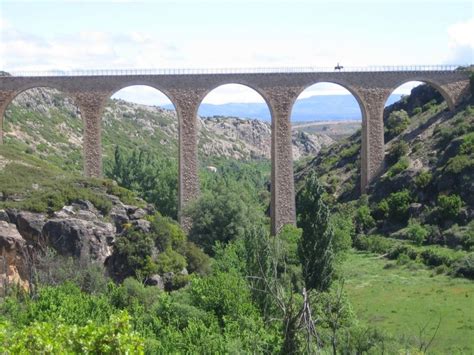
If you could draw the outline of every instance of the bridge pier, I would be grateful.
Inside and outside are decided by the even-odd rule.
[[[277,87],[265,91],[272,117],[272,132],[271,155],[272,164],[271,177],[271,204],[270,208],[271,218],[271,234],[276,235],[285,224],[296,224],[296,217],[295,196],[293,166],[292,141],[291,128],[291,110],[301,88],[285,87]]]
[[[382,172],[384,165],[385,150],[384,141],[384,124],[383,119],[384,107],[386,99],[392,90],[379,88],[375,89],[362,89],[358,88],[358,95],[362,103],[363,113],[362,123],[361,152],[361,194],[367,193],[368,184]]]
[[[187,231],[191,228],[191,221],[183,216],[184,209],[194,200],[198,197],[200,192],[198,170],[198,141],[197,112],[203,96],[205,95],[205,90],[191,89],[170,89],[169,93],[175,106],[178,118],[179,136],[179,173],[178,196],[178,219],[182,227]]]
[[[89,91],[87,92],[80,92],[72,94],[75,100],[76,105],[79,107],[82,120],[83,120],[83,148],[84,170],[84,175],[87,177],[102,177],[102,152],[101,141],[102,119],[102,115],[109,93],[105,92],[99,92]]]
[[[16,93],[15,91],[6,91],[0,90],[0,144],[3,144],[3,124],[4,116],[6,109],[8,105],[13,99],[15,97]]]

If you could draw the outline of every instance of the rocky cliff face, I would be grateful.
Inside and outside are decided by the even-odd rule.
[[[144,218],[154,212],[152,207],[142,208],[122,203],[116,196],[108,195],[113,207],[107,216],[102,215],[88,200],[78,200],[49,215],[12,209],[0,210],[0,294],[9,286],[16,284],[27,290],[31,282],[33,264],[38,265],[36,258],[48,248],[61,256],[70,257],[85,263],[96,263],[104,267],[108,259],[112,256],[114,251],[113,246],[117,235],[124,231],[124,226],[129,226],[147,233],[151,223]]]
[[[52,89],[39,88],[29,90],[19,95],[7,109],[5,123],[5,132],[6,142],[10,139],[26,143],[33,149],[44,153],[58,155],[65,159],[73,159],[73,155],[81,154],[82,136],[82,124],[79,111],[71,99]],[[177,156],[178,121],[175,112],[155,106],[149,106],[132,103],[121,100],[111,100],[104,111],[103,124],[103,143],[105,154],[111,154],[114,145],[120,144],[124,146],[147,146],[173,156]],[[204,158],[215,157],[226,157],[238,159],[270,158],[271,127],[269,123],[262,121],[219,116],[210,118],[199,118],[199,140],[200,156]],[[323,147],[332,143],[333,139],[323,134],[302,133],[293,131],[293,154],[295,160],[307,155],[314,155]]]

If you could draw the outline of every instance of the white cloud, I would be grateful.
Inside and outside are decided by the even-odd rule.
[[[455,64],[470,64],[474,63],[474,17],[466,21],[454,24],[448,28],[449,44],[450,52],[448,60]]]

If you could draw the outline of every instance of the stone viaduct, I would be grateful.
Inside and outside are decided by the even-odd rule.
[[[469,72],[453,69],[441,69],[399,70],[395,69],[357,71],[271,70],[232,71],[228,70],[216,71],[177,70],[164,72],[140,71],[133,72],[125,71],[117,72],[101,71],[55,75],[6,76],[0,77],[0,144],[2,139],[3,116],[7,105],[22,91],[37,87],[48,87],[56,89],[72,97],[79,109],[83,120],[84,172],[86,176],[100,176],[102,172],[101,135],[101,122],[103,110],[109,98],[120,89],[134,85],[146,85],[162,91],[175,106],[179,122],[179,211],[199,194],[197,150],[197,112],[201,102],[210,91],[224,84],[242,84],[258,92],[266,101],[272,117],[272,140],[271,207],[272,233],[276,233],[284,224],[295,223],[295,193],[294,188],[290,117],[293,105],[300,93],[310,86],[322,82],[338,84],[350,91],[359,103],[362,114],[361,188],[364,192],[368,185],[382,171],[384,160],[384,136],[383,113],[386,100],[397,87],[409,81],[421,81],[433,86],[442,94],[451,110],[457,105],[469,87]]]

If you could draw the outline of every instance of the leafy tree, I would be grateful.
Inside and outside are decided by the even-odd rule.
[[[256,224],[262,223],[263,218],[262,213],[256,205],[245,194],[231,186],[226,186],[221,184],[217,186],[215,190],[206,192],[184,212],[192,220],[192,224],[189,234],[190,240],[202,248],[208,254],[213,255],[213,248],[216,242],[227,243],[244,235],[247,229]]]
[[[429,231],[417,221],[412,219],[409,222],[407,233],[408,238],[413,241],[416,245],[422,245],[424,241],[425,241],[429,234]]]
[[[114,159],[110,167],[106,169],[106,175],[110,178],[116,180],[119,185],[137,192],[143,198],[147,201],[154,204],[159,212],[166,216],[177,219],[177,202],[178,172],[176,160],[171,159],[167,157],[161,157],[143,148],[130,151],[125,151],[122,147],[116,146],[114,154]]]
[[[409,116],[405,110],[401,110],[397,111],[393,111],[388,117],[386,125],[389,136],[392,137],[396,136],[403,132],[408,126],[410,122]]]
[[[375,222],[374,219],[371,214],[371,211],[368,205],[362,205],[356,210],[354,218],[356,229],[358,233],[362,233],[366,232],[375,226]]]
[[[455,194],[451,195],[442,195],[438,196],[438,203],[437,203],[440,215],[442,218],[446,218],[448,219],[457,217],[462,207],[463,203],[462,199],[458,195]]]
[[[332,281],[333,271],[333,263],[334,257],[332,243],[334,233],[329,223],[329,209],[323,201],[323,196],[324,190],[322,186],[313,171],[308,177],[303,187],[297,196],[298,220],[298,225],[302,230],[302,236],[299,248],[299,253],[302,265],[305,283],[307,290],[314,289],[323,291],[328,289]]]

